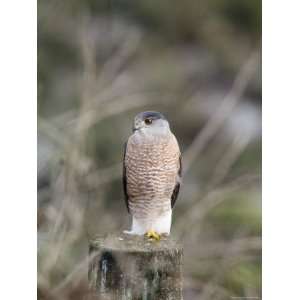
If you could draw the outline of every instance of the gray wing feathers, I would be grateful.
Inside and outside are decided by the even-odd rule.
[[[123,163],[123,185],[125,200],[126,205],[127,209],[127,210],[130,214],[129,205],[129,201],[128,203],[129,199],[127,189],[127,180],[126,173],[125,158],[126,154],[127,142],[125,142],[124,146]]]
[[[179,192],[181,183],[182,171],[182,161],[181,156],[180,154],[179,161],[179,168],[177,176],[177,181],[174,188],[171,198],[171,208],[173,208],[177,199]]]

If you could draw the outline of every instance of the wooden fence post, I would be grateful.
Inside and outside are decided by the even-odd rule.
[[[159,241],[151,241],[144,237],[125,235],[112,235],[90,241],[90,252],[89,275],[90,295],[89,299],[118,300],[178,300],[182,300],[182,261],[183,251],[181,246],[173,240],[168,237],[164,237]]]

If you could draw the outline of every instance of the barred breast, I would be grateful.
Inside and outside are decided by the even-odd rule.
[[[179,169],[179,159],[180,153],[177,141],[174,135],[171,132],[167,135],[157,136],[150,138],[140,135],[132,135],[127,142],[127,148],[125,158],[126,177],[129,209],[131,214],[137,219],[150,219],[162,215],[166,212],[171,210],[171,198],[174,187],[176,183],[177,174]]]

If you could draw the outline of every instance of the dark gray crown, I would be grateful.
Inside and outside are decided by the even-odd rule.
[[[136,118],[140,119],[144,121],[145,119],[150,118],[154,120],[159,119],[161,119],[166,120],[165,116],[162,113],[154,111],[144,111],[146,112],[142,112],[137,115]]]

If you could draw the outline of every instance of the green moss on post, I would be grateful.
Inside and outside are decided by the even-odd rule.
[[[89,281],[91,293],[91,299],[142,300],[182,300],[182,271],[181,271],[183,251],[181,246],[170,238],[164,237],[159,241],[149,241],[147,238],[127,235],[112,235],[90,241],[90,250]]]

